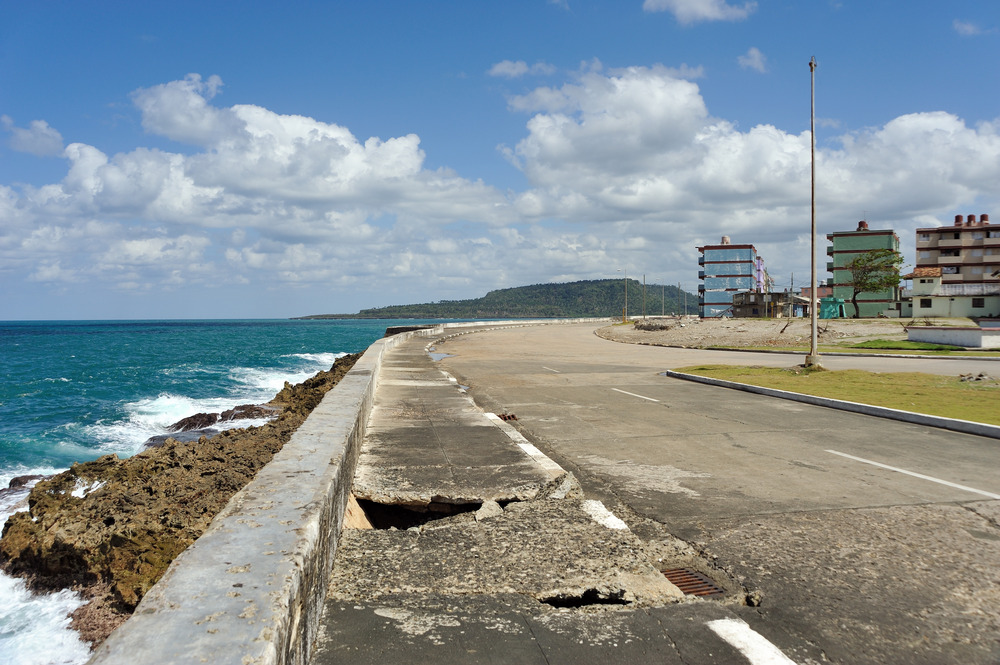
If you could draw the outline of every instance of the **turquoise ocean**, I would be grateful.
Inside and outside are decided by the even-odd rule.
[[[383,335],[387,326],[422,323],[418,321],[354,320],[171,320],[141,321],[0,322],[0,489],[17,476],[58,473],[73,464],[113,453],[125,458],[139,452],[148,438],[166,433],[168,425],[198,412],[219,412],[237,405],[267,401],[286,383],[297,383],[331,366],[339,355],[362,351]],[[69,628],[68,614],[81,604],[79,597],[68,591],[45,595],[30,594],[19,580],[0,574],[0,663],[26,665],[85,663],[89,650]],[[0,501],[0,525],[4,522],[27,492],[5,492]],[[252,426],[256,421],[235,421],[228,426]]]

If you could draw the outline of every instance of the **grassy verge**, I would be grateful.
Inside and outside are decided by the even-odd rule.
[[[679,372],[759,386],[939,416],[1000,425],[1000,384],[995,380],[976,382],[964,382],[955,377],[916,373],[874,373],[857,370],[829,371],[810,371],[800,368],[787,369],[752,366],[703,365],[677,369]]]
[[[828,353],[851,353],[862,354],[869,353],[937,356],[1000,357],[1000,351],[983,351],[973,350],[962,347],[954,347],[961,350],[936,349],[907,347],[903,348],[895,348],[891,346],[871,347],[856,345],[850,346],[828,345],[818,345],[819,354]],[[775,352],[798,353],[806,354],[809,350],[808,345],[797,345],[795,346],[752,346],[742,347],[710,346],[705,348],[712,350],[757,351],[763,350]],[[898,341],[891,344],[899,344]]]

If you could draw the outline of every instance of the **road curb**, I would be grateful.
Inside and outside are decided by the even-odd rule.
[[[670,377],[719,387],[723,387],[783,399],[873,416],[986,437],[1000,439],[1000,426],[929,415],[829,398],[815,396],[688,374],[667,370],[662,373]]]

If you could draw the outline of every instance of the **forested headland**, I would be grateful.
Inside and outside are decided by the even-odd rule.
[[[307,319],[488,319],[535,318],[621,317],[625,306],[626,279],[607,279],[559,283],[539,284],[491,291],[481,298],[462,300],[446,300],[423,304],[397,305],[366,309],[353,314],[318,314],[296,318]],[[627,282],[629,317],[685,313],[693,314],[697,312],[697,296],[672,285],[646,284],[630,278]]]

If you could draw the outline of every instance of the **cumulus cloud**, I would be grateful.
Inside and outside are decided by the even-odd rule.
[[[650,12],[666,11],[672,13],[681,25],[688,25],[704,21],[730,21],[743,20],[756,10],[758,4],[753,1],[746,2],[741,6],[730,5],[724,0],[644,0],[643,10]]]
[[[532,114],[527,123],[528,135],[506,154],[528,177],[533,187],[517,196],[517,209],[525,218],[579,220],[609,229],[595,232],[613,247],[625,236],[641,243],[636,255],[646,255],[648,264],[667,261],[678,244],[677,259],[690,262],[690,248],[725,234],[773,251],[774,268],[790,270],[792,265],[788,250],[808,217],[810,165],[809,133],[794,134],[766,124],[740,131],[732,122],[710,116],[697,85],[658,69],[637,67],[609,72],[589,72],[558,88],[541,88],[512,100],[512,107]],[[887,223],[912,226],[917,214],[946,210],[991,194],[990,183],[1000,178],[1000,139],[995,122],[969,128],[959,117],[945,113],[922,113],[899,117],[882,127],[842,135],[838,144],[818,151],[818,190],[821,213],[835,228],[852,225],[856,211],[867,210]],[[654,259],[666,241],[671,249]],[[906,242],[905,227],[897,229]]]
[[[96,146],[73,142],[62,151],[68,167],[63,180],[43,187],[0,188],[0,211],[5,221],[0,236],[0,270],[33,270],[36,279],[49,281],[70,274],[115,282],[119,288],[146,289],[150,283],[247,282],[256,271],[273,273],[290,282],[328,279],[344,271],[345,262],[358,263],[361,247],[384,254],[396,251],[397,229],[419,227],[424,236],[447,224],[470,223],[490,228],[508,223],[513,214],[507,195],[479,181],[470,181],[447,169],[427,169],[418,135],[359,139],[344,127],[304,116],[279,114],[255,105],[218,106],[213,100],[221,93],[222,80],[193,74],[182,79],[138,90],[131,95],[147,132],[197,147],[191,155],[147,148],[109,155]],[[287,267],[297,261],[303,268],[295,272]],[[28,269],[29,257],[40,267]],[[3,120],[10,131],[14,122]]]
[[[766,58],[762,52],[756,47],[751,47],[746,54],[742,55],[737,58],[738,64],[744,69],[752,69],[761,73],[767,72]]]
[[[60,133],[43,120],[33,120],[27,128],[16,127],[12,118],[3,114],[0,118],[0,126],[11,134],[9,141],[9,146],[16,151],[28,153],[40,156],[55,156],[61,154],[63,150],[63,138]]]
[[[611,277],[618,266],[694,290],[695,246],[729,235],[737,242],[755,243],[775,276],[806,269],[809,208],[810,136],[766,124],[745,128],[711,113],[698,85],[698,68],[638,67],[608,69],[593,61],[557,86],[540,86],[506,100],[512,112],[525,114],[524,136],[501,151],[529,183],[519,192],[505,192],[447,169],[428,169],[418,135],[360,139],[344,126],[305,116],[279,114],[257,105],[220,105],[221,80],[196,76],[140,90],[132,96],[148,131],[196,146],[190,155],[142,147],[114,155],[78,141],[65,147],[66,173],[61,181],[36,188],[0,186],[0,272],[51,285],[100,284],[133,292],[253,284],[263,289],[300,289],[315,293],[370,293],[364,306],[481,293],[490,288],[547,281]],[[875,127],[845,133],[818,146],[818,217],[823,232],[853,228],[862,209],[912,243],[911,230],[961,206],[999,203],[994,184],[1000,180],[1000,121],[971,126],[955,115],[940,112],[904,115]]]
[[[534,75],[549,75],[554,73],[556,69],[553,65],[543,62],[538,62],[530,66],[524,61],[518,61],[504,60],[493,65],[488,72],[489,76],[508,78],[518,78],[529,74]]]

